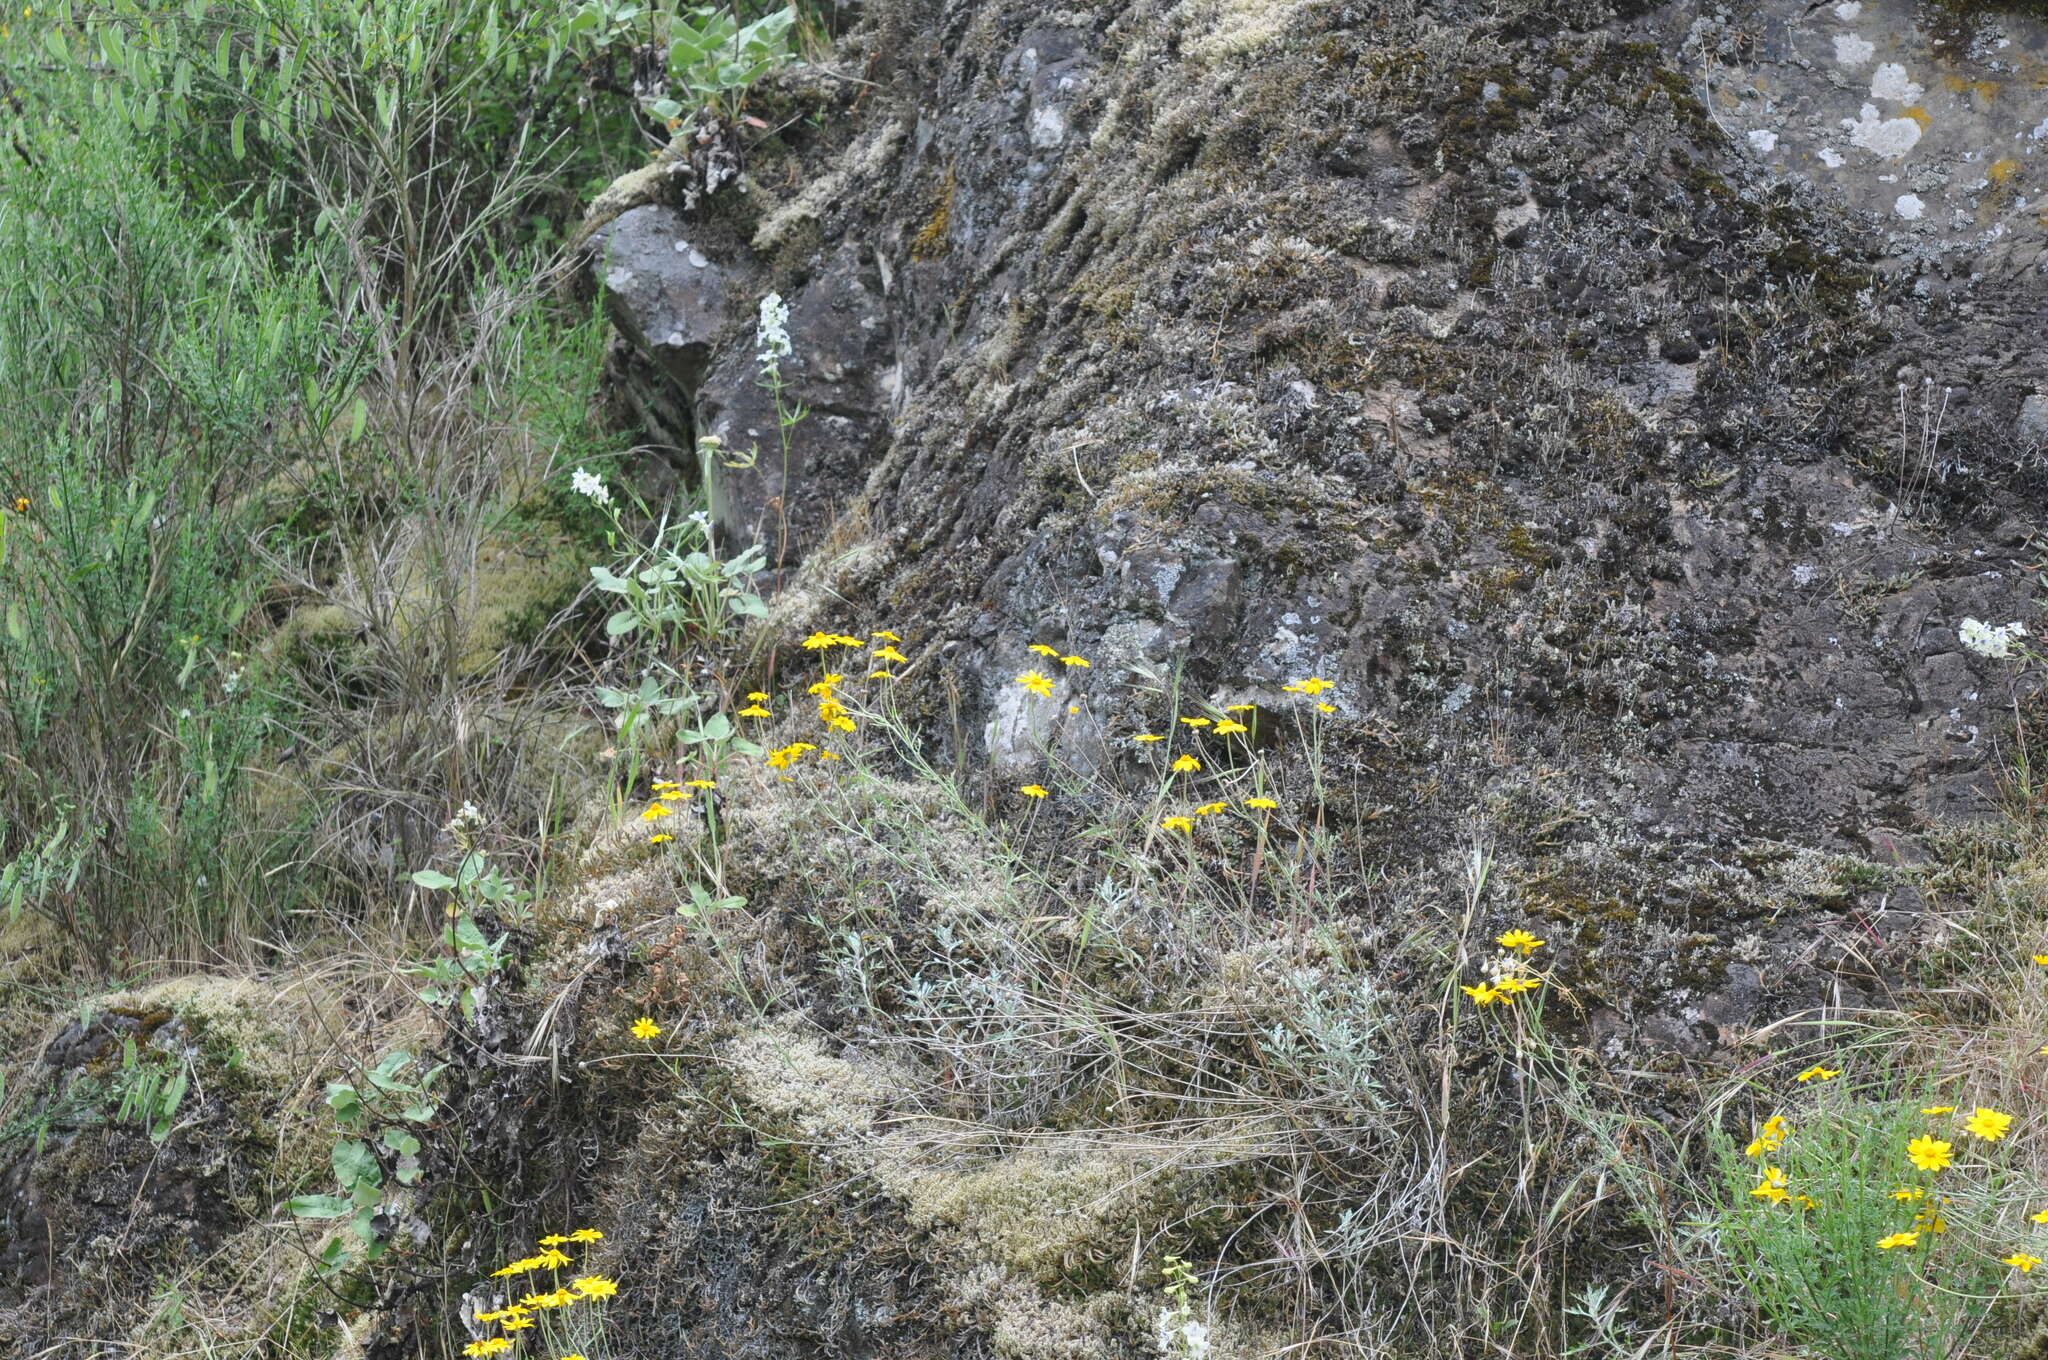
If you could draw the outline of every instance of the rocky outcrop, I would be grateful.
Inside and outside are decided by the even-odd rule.
[[[713,469],[724,532],[767,542],[816,586],[943,649],[967,714],[930,737],[1010,782],[1051,753],[1090,769],[1135,759],[1121,735],[1159,721],[1136,678],[1172,675],[1210,701],[1273,704],[1283,681],[1328,675],[1365,855],[1394,855],[1482,835],[1512,849],[1532,900],[1577,901],[1645,857],[1688,882],[1769,843],[1878,855],[1883,836],[1990,807],[1989,758],[2014,694],[2007,669],[1958,645],[1963,618],[2028,618],[2044,444],[2028,413],[2048,388],[2038,92],[2041,23],[1999,8],[1754,2],[1705,19],[1691,9],[1152,3],[1062,14],[953,0],[902,22],[930,40],[896,48],[881,10],[846,42],[836,73],[781,92],[817,132],[756,146],[748,193],[697,211],[723,235],[694,263],[701,230],[657,203],[619,217],[601,263],[624,335],[664,332],[659,298],[712,270],[723,282],[682,339],[703,370],[679,376],[640,342],[619,374],[643,410],[688,408],[690,432],[764,450],[749,469]],[[795,394],[813,408],[782,464],[752,358],[754,303],[771,290],[791,300]],[[1039,703],[1010,684],[1040,638],[1096,658],[1089,680]],[[1642,919],[1689,927],[1709,915],[1676,889]],[[847,78],[895,66],[882,90]],[[683,445],[681,419],[648,428]]]

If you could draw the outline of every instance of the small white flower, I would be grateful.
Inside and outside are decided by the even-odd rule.
[[[779,294],[772,293],[761,299],[756,339],[760,349],[758,357],[763,366],[773,366],[781,359],[792,354],[792,343],[786,328],[790,310]]]
[[[572,490],[587,497],[598,505],[610,505],[612,498],[608,488],[600,476],[590,473],[579,466],[572,475]]]
[[[2012,646],[2016,639],[2025,638],[2028,634],[2024,624],[2017,621],[2002,625],[1993,625],[1974,618],[1965,618],[1959,630],[1959,640],[1964,647],[1980,655],[1996,659],[2007,659],[2013,655]]]

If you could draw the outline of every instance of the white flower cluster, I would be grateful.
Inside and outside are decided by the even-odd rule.
[[[1162,1309],[1157,1321],[1156,1338],[1161,1353],[1170,1360],[1205,1360],[1211,1349],[1208,1328],[1182,1307],[1168,1307]]]
[[[760,363],[765,367],[772,367],[791,354],[793,348],[787,329],[789,308],[779,294],[771,293],[763,298],[760,304],[757,337]]]
[[[611,504],[612,498],[608,488],[602,478],[579,467],[572,475],[572,490],[589,498],[597,504],[607,506]]]
[[[1959,638],[1963,646],[1980,655],[1996,659],[2006,659],[2012,657],[2014,641],[2029,636],[2023,623],[2017,621],[2002,625],[1993,625],[1974,618],[1965,618],[1959,630]]]

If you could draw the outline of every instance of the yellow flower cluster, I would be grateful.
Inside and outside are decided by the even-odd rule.
[[[1247,702],[1224,706],[1215,710],[1216,716],[1178,716],[1177,722],[1189,729],[1190,734],[1199,733],[1225,737],[1240,736],[1250,741],[1252,729],[1239,715],[1256,713],[1259,705]],[[1158,824],[1162,830],[1193,833],[1197,818],[1216,815],[1231,806],[1228,801],[1216,800],[1196,805],[1187,813],[1164,816]],[[1184,751],[1170,761],[1168,768],[1174,775],[1199,774],[1204,768],[1202,760],[1191,751]],[[1280,687],[1284,691],[1312,696],[1332,687],[1333,682],[1312,676]],[[1280,806],[1274,799],[1262,796],[1242,799],[1241,807],[1257,812],[1272,812]],[[1141,731],[1129,737],[1136,744],[1151,744],[1170,740],[1166,735]],[[1334,711],[1332,706],[1320,703],[1316,706],[1324,712]],[[1019,677],[1019,683],[1025,683],[1028,677]]]
[[[694,779],[680,782],[669,780],[654,781],[651,787],[651,800],[639,815],[641,821],[651,823],[675,815],[678,804],[692,800],[696,795],[689,790],[716,788],[715,781],[707,779]],[[657,832],[649,837],[650,843],[659,844],[674,841],[674,836],[666,832]]]
[[[477,1323],[496,1323],[502,1334],[472,1341],[463,1348],[463,1355],[473,1358],[502,1354],[513,1350],[520,1339],[519,1334],[536,1328],[536,1314],[608,1298],[617,1293],[617,1282],[608,1277],[593,1274],[577,1277],[568,1284],[528,1292],[515,1302],[474,1315]],[[516,1260],[491,1273],[497,1278],[526,1274],[538,1270],[558,1270],[573,1263],[573,1258],[561,1249],[571,1244],[585,1244],[603,1240],[603,1232],[594,1228],[581,1228],[566,1234],[551,1234],[540,1239],[541,1253]],[[640,1026],[653,1024],[643,1018],[635,1027],[636,1034]],[[580,1360],[566,1355],[560,1360]]]
[[[1511,1005],[1517,996],[1540,988],[1543,980],[1531,972],[1529,962],[1535,951],[1547,943],[1526,929],[1516,928],[1503,933],[1495,941],[1505,952],[1490,966],[1488,978],[1473,986],[1461,986],[1461,990],[1478,1005],[1483,1007],[1495,1004]]]

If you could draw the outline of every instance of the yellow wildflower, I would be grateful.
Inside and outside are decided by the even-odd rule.
[[[1802,1193],[1793,1197],[1793,1202],[1803,1209],[1810,1209],[1818,1207],[1818,1202],[1809,1196]]]
[[[833,694],[834,687],[845,680],[845,676],[837,673],[828,673],[818,682],[808,687],[807,693],[814,696],[820,696],[828,698]]]
[[[869,635],[872,640],[879,640],[889,643],[900,643],[902,639],[891,631],[887,630],[876,630]]]
[[[561,1246],[571,1240],[566,1236],[558,1234],[551,1234],[538,1239],[539,1245],[553,1247]]]
[[[1183,724],[1197,728],[1210,725],[1212,720],[1205,717],[1182,717],[1178,720]]]
[[[828,649],[836,644],[836,636],[821,631],[817,631],[808,636],[801,645],[806,649],[816,651]]]
[[[1053,680],[1034,670],[1026,672],[1015,677],[1015,683],[1042,697],[1050,697],[1053,691]]]
[[[2033,962],[2037,965],[2048,967],[2048,955],[2038,954],[2033,954],[2031,957]]]
[[[503,1321],[500,1325],[507,1332],[529,1329],[535,1326],[535,1320],[530,1317],[518,1317]]]
[[[1019,792],[1034,799],[1041,799],[1048,796],[1048,790],[1038,784],[1028,784],[1020,787]]]
[[[1169,816],[1162,819],[1161,828],[1170,831],[1192,832],[1194,828],[1194,823],[1191,818],[1184,816]]]
[[[711,789],[716,787],[716,781],[702,778],[686,781],[689,787],[700,789]]]
[[[1201,767],[1200,762],[1190,754],[1183,754],[1172,763],[1171,769],[1176,772],[1186,773],[1199,771]]]
[[[746,696],[749,700],[758,703],[765,702],[771,697],[767,692],[759,691],[748,692]]]
[[[596,1276],[586,1276],[574,1280],[571,1287],[584,1297],[592,1299],[609,1297],[617,1293],[617,1283],[608,1277]]]
[[[1044,644],[1032,644],[1027,648],[1030,652],[1054,659],[1058,659],[1062,654],[1056,649]]]
[[[1910,1141],[1907,1147],[1909,1158],[1917,1168],[1928,1171],[1939,1171],[1952,1163],[1952,1143],[1923,1135]]]
[[[1228,706],[1223,710],[1230,713],[1250,712],[1256,710],[1257,705],[1253,703],[1242,703]]]
[[[1483,1006],[1506,1000],[1506,996],[1495,989],[1491,983],[1483,982],[1475,986],[1465,986],[1460,988],[1478,1005]]]
[[[1331,688],[1333,682],[1314,676],[1282,687],[1283,692],[1299,693],[1313,696]]]
[[[555,1269],[571,1263],[571,1258],[556,1248],[550,1247],[540,1254],[539,1260],[544,1268]]]
[[[2025,1273],[2030,1272],[2033,1267],[2042,1263],[2042,1258],[2023,1252],[2016,1252],[2011,1255],[2001,1259],[2002,1263],[2009,1265]]]
[[[630,1033],[637,1039],[644,1041],[650,1040],[662,1033],[661,1027],[649,1017],[643,1016],[635,1020],[630,1027]]]
[[[565,1288],[536,1297],[535,1307],[551,1309],[571,1306],[579,1301],[579,1295]]]
[[[1512,975],[1496,979],[1494,985],[1503,992],[1511,995],[1536,990],[1542,985],[1540,980]]]
[[[1221,812],[1228,806],[1227,802],[1221,801],[1216,801],[1197,806],[1194,811],[1197,816],[1205,816],[1214,815]]]
[[[1924,1115],[1938,1115],[1951,1114],[1955,1112],[1955,1107],[1945,1106],[1922,1107],[1920,1113]]]
[[[671,842],[675,839],[674,836],[668,833],[658,833],[649,837],[649,844],[659,844]]]
[[[1068,667],[1089,668],[1091,663],[1087,660],[1077,655],[1066,655],[1059,658],[1063,665]]]
[[[1798,1075],[1794,1080],[1803,1084],[1813,1080],[1826,1081],[1833,1079],[1841,1074],[1840,1069],[1828,1069],[1824,1065],[1816,1064]]]
[[[1132,736],[1132,740],[1142,743],[1151,743],[1165,740],[1166,738],[1157,734],[1143,733]]]
[[[738,716],[753,718],[767,718],[772,717],[772,712],[758,703],[754,703],[745,708],[738,710]]]
[[[886,645],[882,647],[871,649],[871,655],[878,660],[895,664],[907,664],[908,658],[902,654],[892,645]]]
[[[541,1261],[536,1256],[515,1261],[492,1273],[494,1277],[504,1277],[528,1272],[539,1267]]]
[[[580,1228],[569,1234],[570,1240],[578,1242],[594,1242],[604,1239],[603,1231],[592,1228]]]
[[[893,679],[897,678],[894,673],[886,670],[878,669],[868,673],[866,678],[871,679]]]
[[[1985,1141],[1995,1141],[2007,1136],[2014,1117],[1986,1107],[1977,1107],[1973,1114],[1964,1124],[1965,1131]]]
[[[1506,949],[1517,951],[1526,957],[1533,954],[1534,950],[1544,946],[1547,942],[1534,936],[1530,931],[1517,928],[1504,933],[1497,938],[1496,943]]]
[[[1325,702],[1318,702],[1316,706],[1318,710],[1326,714],[1336,712],[1337,710],[1335,705]]]
[[[1244,724],[1232,719],[1225,719],[1215,725],[1214,732],[1218,735],[1227,735],[1244,733],[1249,730]]]
[[[651,821],[673,815],[674,810],[662,803],[657,802],[649,805],[640,815],[642,821]]]
[[[1875,1243],[1878,1248],[1884,1250],[1889,1250],[1900,1247],[1910,1247],[1917,1243],[1920,1235],[1918,1231],[1908,1231],[1893,1234],[1880,1239]]]
[[[1925,1190],[1918,1187],[1903,1187],[1892,1192],[1890,1197],[1896,1201],[1905,1202],[1914,1202],[1925,1198]]]
[[[2048,1224],[2048,1209],[2045,1209],[2035,1214],[2030,1216],[2030,1220],[2038,1224]]]
[[[1274,799],[1260,797],[1255,797],[1244,800],[1244,806],[1251,809],[1266,810],[1277,809],[1278,805]]]

